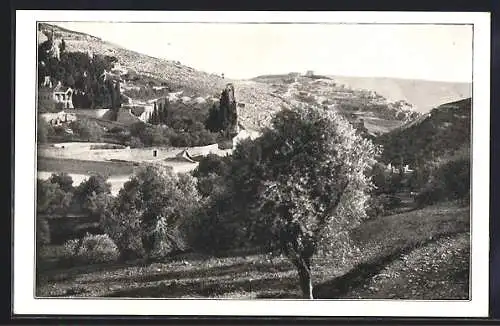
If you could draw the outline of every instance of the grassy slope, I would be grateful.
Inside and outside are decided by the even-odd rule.
[[[377,138],[376,142],[384,146],[385,150],[383,156],[385,161],[398,160],[400,156],[413,165],[417,160],[427,160],[431,154],[438,156],[442,156],[450,153],[463,147],[468,147],[470,142],[471,98],[449,103],[443,104],[433,110],[428,114],[414,121],[381,136]]]
[[[85,160],[69,159],[60,158],[42,157],[40,155],[37,159],[37,171],[46,171],[51,172],[53,171],[64,172],[72,174],[88,174],[90,172],[100,173],[101,174],[110,176],[115,175],[131,175],[134,171],[134,164],[131,162],[103,162]]]
[[[461,208],[451,205],[439,205],[407,213],[383,217],[367,223],[353,233],[353,238],[362,249],[360,255],[350,264],[341,269],[332,269],[332,263],[327,260],[321,260],[314,272],[315,290],[317,298],[368,298],[459,299],[468,297],[467,279],[469,264],[469,219],[468,208]],[[280,257],[272,258],[260,255],[225,257],[226,258],[188,256],[151,264],[132,263],[127,265],[109,264],[42,270],[37,295],[47,296],[182,297],[254,298],[296,298],[300,296],[296,272],[287,259]]]

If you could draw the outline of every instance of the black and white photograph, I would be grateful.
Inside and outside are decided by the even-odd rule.
[[[27,47],[21,73],[16,71],[16,144],[16,162],[15,273],[18,295],[31,302],[24,310],[65,313],[91,306],[96,313],[145,314],[178,314],[203,313],[246,314],[302,314],[309,308],[314,315],[386,315],[465,314],[481,316],[487,312],[488,263],[489,175],[489,15],[480,13],[402,14],[308,13],[260,13],[235,15],[210,13],[127,12],[27,11],[18,13],[17,42]],[[22,139],[17,137],[21,122],[24,126]]]

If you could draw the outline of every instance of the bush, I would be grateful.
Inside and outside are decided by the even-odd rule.
[[[386,194],[382,194],[380,195],[372,196],[369,201],[367,212],[367,215],[371,217],[371,218],[386,215],[390,213],[390,211],[396,208],[401,205],[401,199],[395,196],[390,195]]]
[[[200,197],[196,188],[196,181],[192,176],[185,174],[176,174],[169,168],[158,166],[145,166],[137,171],[124,185],[117,196],[106,208],[101,219],[101,226],[115,241],[120,250],[121,259],[126,260],[132,255],[141,257],[145,256],[149,257],[168,254],[171,250],[184,249],[184,243],[181,235],[178,231],[181,224],[191,217],[192,213],[196,211],[200,203]]]
[[[445,158],[431,174],[429,181],[423,190],[416,198],[417,205],[421,206],[433,204],[445,200],[457,200],[463,202],[467,202],[470,195],[470,156],[465,152],[458,152],[457,154],[449,158]]]
[[[97,263],[112,262],[118,260],[119,252],[117,246],[107,234],[96,235],[86,234],[84,238],[80,239],[74,239],[66,241],[64,245],[65,253],[66,257],[71,257],[78,262],[83,263],[88,263],[93,264]]]
[[[89,141],[100,141],[105,133],[104,128],[100,126],[97,122],[86,119],[81,119],[70,122],[70,127],[74,132],[76,134],[82,139]]]
[[[188,220],[182,225],[182,229],[189,247],[199,252],[217,255],[236,248],[241,249],[249,246],[248,235],[240,222],[235,220],[231,210],[230,201],[221,197],[212,200],[199,210]]]

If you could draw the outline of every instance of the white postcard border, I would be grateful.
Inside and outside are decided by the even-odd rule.
[[[489,215],[490,75],[490,13],[410,12],[180,12],[142,11],[16,11],[15,120],[15,158],[14,219],[13,314],[102,315],[171,315],[322,316],[465,317],[486,317],[488,313],[489,267]],[[447,24],[474,24],[473,129],[472,232],[471,301],[335,300],[211,300],[95,299],[34,299],[34,228],[36,165],[35,97],[36,87],[36,21],[74,21],[211,22],[306,22],[341,23],[424,23]]]

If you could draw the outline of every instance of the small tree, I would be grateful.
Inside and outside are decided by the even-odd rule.
[[[66,192],[73,192],[74,188],[73,185],[73,181],[71,176],[64,172],[59,172],[61,173],[53,173],[49,179],[50,182],[53,183],[58,184],[61,189]]]
[[[249,221],[250,236],[259,243],[268,247],[278,249],[287,255],[297,269],[304,298],[313,299],[312,280],[313,257],[321,255],[323,257],[351,250],[347,231],[358,224],[366,216],[365,209],[371,184],[370,178],[365,175],[375,161],[378,150],[369,140],[364,139],[342,118],[335,113],[324,109],[297,108],[293,111],[287,110],[281,111],[273,120],[273,129],[265,130],[262,136],[254,141],[241,142],[233,155],[232,185],[237,203],[244,210],[244,219]]]
[[[110,230],[112,238],[122,250],[133,245],[133,250],[137,251],[138,243],[142,243],[142,247],[148,256],[152,255],[156,250],[165,253],[169,250],[183,249],[183,242],[178,233],[179,226],[197,207],[200,201],[194,178],[188,175],[180,175],[173,173],[171,169],[157,166],[147,166],[142,168],[128,181],[124,185],[118,194],[117,201],[110,214],[106,214],[105,230]]]
[[[64,214],[68,209],[70,205],[72,197],[72,193],[68,193],[61,189],[59,185],[46,180],[37,179],[37,212],[44,214]]]
[[[87,213],[96,218],[99,218],[103,208],[99,201],[107,201],[101,197],[111,195],[111,184],[107,182],[107,177],[99,174],[94,174],[84,181],[78,185],[75,190],[75,199],[83,211]]]
[[[101,126],[97,122],[86,119],[80,119],[78,120],[72,121],[70,125],[71,129],[82,138],[88,141],[100,141],[105,132]]]

